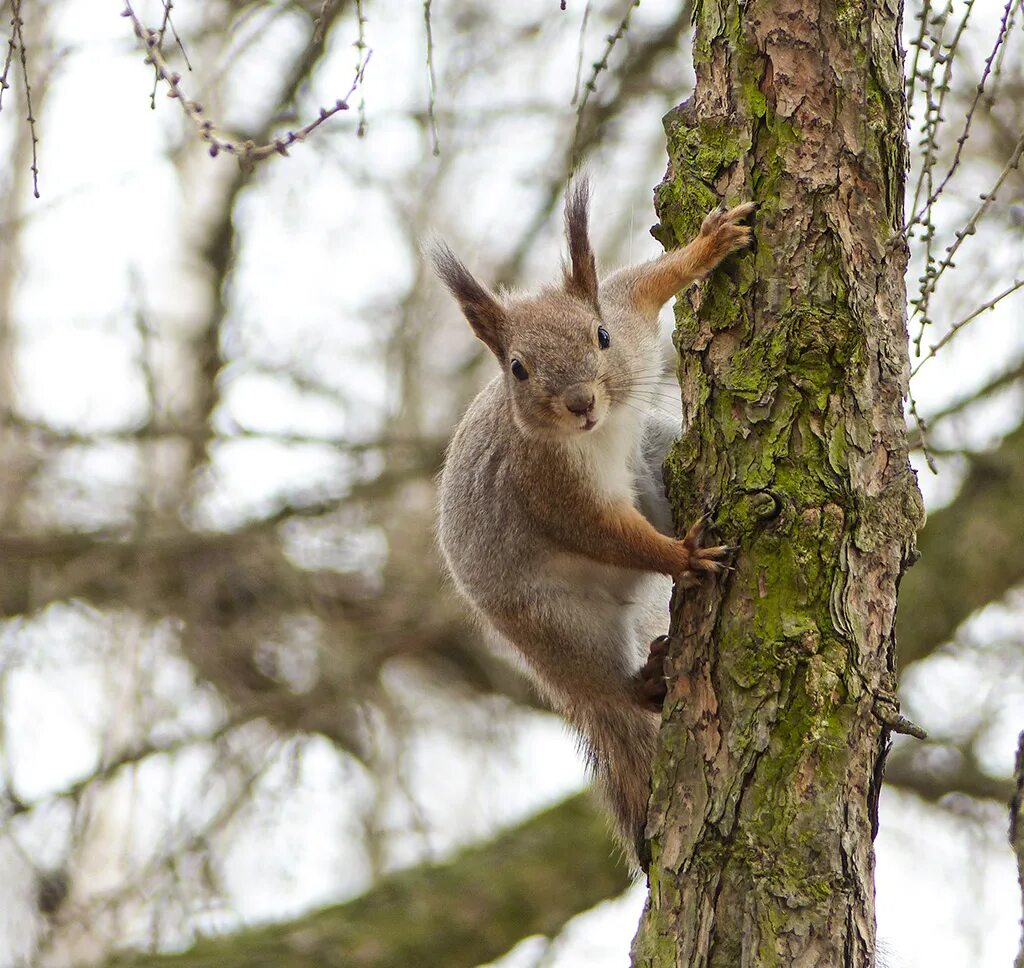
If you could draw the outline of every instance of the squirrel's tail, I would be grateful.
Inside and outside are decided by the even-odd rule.
[[[598,785],[614,816],[617,835],[631,865],[647,869],[645,837],[651,774],[661,717],[632,702],[619,706],[603,706],[589,709],[577,720]]]

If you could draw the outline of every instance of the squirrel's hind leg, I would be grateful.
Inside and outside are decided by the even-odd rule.
[[[668,654],[669,638],[666,634],[658,637],[651,642],[648,659],[635,676],[637,697],[639,704],[653,712],[660,713],[667,695],[667,684],[665,666],[665,660]]]

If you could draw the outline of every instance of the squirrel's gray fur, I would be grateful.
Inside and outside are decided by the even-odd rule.
[[[570,256],[562,284],[532,296],[491,294],[444,245],[435,247],[434,264],[477,334],[496,356],[502,369],[469,406],[449,446],[440,485],[438,536],[454,584],[488,627],[517,651],[539,688],[579,734],[600,785],[615,815],[619,836],[632,862],[637,863],[643,843],[651,768],[665,687],[658,668],[653,685],[641,675],[651,640],[667,631],[671,578],[721,570],[729,548],[700,548],[700,523],[676,541],[661,475],[661,462],[680,425],[650,411],[662,370],[657,310],[683,286],[707,274],[726,254],[747,244],[751,231],[739,223],[752,205],[711,212],[693,243],[644,265],[623,269],[599,282],[587,232],[589,193],[586,182],[578,179],[567,197],[566,226]]]

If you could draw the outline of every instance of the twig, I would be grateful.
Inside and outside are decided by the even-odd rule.
[[[194,745],[215,743],[251,721],[251,716],[237,715],[216,726],[210,733],[186,735],[163,742],[149,740],[123,750],[103,763],[89,775],[73,782],[66,787],[53,792],[36,802],[27,802],[7,794],[3,820],[0,824],[0,833],[5,833],[12,818],[37,809],[40,805],[62,799],[77,800],[88,787],[97,782],[109,779],[126,767],[135,766],[151,757],[173,754]]]
[[[629,0],[629,5],[620,23],[614,33],[609,35],[605,38],[604,51],[601,55],[601,59],[594,62],[594,69],[584,87],[583,96],[580,100],[580,106],[577,110],[577,134],[580,134],[580,123],[590,95],[597,90],[597,79],[601,72],[608,70],[608,58],[618,41],[622,40],[626,33],[630,28],[630,21],[633,17],[633,12],[640,4],[640,0]]]
[[[939,422],[959,414],[971,407],[1004,389],[1024,380],[1024,359],[1020,359],[1017,363],[1000,373],[990,381],[977,389],[955,400],[941,409],[930,414],[928,419],[931,426]],[[910,443],[911,447],[918,447],[918,442],[912,439]]]
[[[1008,0],[1004,8],[999,31],[995,44],[985,62],[984,68],[975,90],[975,94],[967,110],[963,129],[957,140],[957,146],[950,166],[939,185],[926,199],[921,208],[912,217],[907,226],[908,229],[919,222],[927,209],[932,206],[946,186],[959,166],[964,146],[969,137],[971,127],[976,109],[985,91],[985,86],[994,66],[997,56],[1004,47],[1009,28],[1008,21],[1010,17],[1014,0]],[[949,53],[945,55],[947,68],[942,84],[938,110],[940,117],[945,96],[949,89],[952,62],[952,58],[964,29],[970,10],[969,6],[952,44]],[[915,196],[915,210],[917,200]]]
[[[1023,131],[1010,157],[993,186],[988,192],[981,195],[981,203],[962,228],[955,233],[955,240],[947,249],[942,261],[923,285],[918,299],[912,301],[918,314],[925,313],[928,299],[935,289],[939,279],[947,268],[954,266],[953,258],[965,239],[976,232],[978,223],[995,200],[999,190],[1010,174],[1019,166],[1024,150],[1024,133]]]
[[[582,66],[584,51],[584,45],[586,30],[592,6],[592,0],[587,0],[582,17],[578,45],[576,70],[573,94],[570,104],[576,106],[579,97],[582,72]]]
[[[428,77],[429,100],[428,105],[428,116],[432,142],[432,154],[436,157],[440,155],[440,151],[435,112],[435,100],[436,82],[433,61],[433,47],[431,23],[431,0],[424,0],[423,6],[426,37],[426,62]]]
[[[992,72],[993,84],[986,98],[988,108],[994,103],[998,90],[998,85],[1002,78],[1004,61],[1009,45],[1004,43],[1001,47]],[[1012,10],[1008,19],[1006,31],[1008,37],[1014,27],[1015,17],[1018,12],[1024,13],[1024,0],[1019,0]]]
[[[13,31],[8,41],[8,46],[5,58],[2,74],[0,74],[0,110],[2,110],[3,95],[10,85],[7,80],[10,66],[16,46]]]
[[[973,5],[973,0],[968,0],[967,8],[952,42],[943,50],[942,38],[952,10],[952,0],[947,0],[945,9],[922,25],[922,29],[935,28],[935,32],[930,38],[926,32],[921,38],[922,47],[930,41],[930,56],[931,64],[927,73],[923,74],[925,109],[923,123],[922,162],[911,205],[911,213],[916,210],[923,190],[927,197],[933,194],[935,168],[938,162],[938,140],[942,117],[942,106],[952,73],[956,47],[966,27]],[[924,273],[919,281],[924,285],[935,268],[934,241],[936,232],[933,220],[933,208],[927,205],[924,211]],[[915,353],[919,353],[920,342],[930,318],[925,311],[914,345]],[[943,70],[942,80],[937,80],[936,71],[941,66]]]
[[[880,692],[875,695],[874,712],[877,718],[894,732],[905,735],[909,735],[921,740],[927,739],[927,734],[925,730],[911,721],[901,714],[898,700],[893,696]]]
[[[330,0],[322,0],[319,12],[315,21],[313,40],[313,44],[321,44],[324,38],[325,19]]]
[[[925,419],[920,415],[913,392],[908,390],[908,400],[910,412],[916,422],[918,430],[918,438],[923,456],[930,471],[937,476],[938,470],[933,455],[933,451],[928,442],[928,425]]]
[[[499,266],[494,277],[497,285],[510,285],[517,279],[527,256],[540,233],[549,222],[552,213],[562,202],[566,180],[578,161],[599,142],[601,128],[609,121],[622,116],[631,102],[650,91],[654,81],[654,68],[662,54],[678,49],[680,39],[692,23],[693,6],[689,0],[678,6],[675,17],[655,34],[626,54],[621,68],[622,76],[629,81],[621,85],[613,98],[594,107],[586,127],[578,129],[574,142],[569,145],[564,157],[552,158],[551,170],[555,173],[542,185],[542,199],[532,220],[520,234],[511,253]],[[473,364],[470,356],[466,362],[467,371]]]
[[[908,107],[912,110],[916,88],[916,83],[919,77],[919,65],[920,57],[925,45],[925,40],[927,33],[927,27],[930,17],[930,0],[923,0],[922,9],[914,16],[920,23],[918,34],[909,44],[914,51],[914,57],[906,84]]]
[[[955,337],[960,330],[981,314],[993,308],[1005,298],[1024,287],[1024,278],[1016,281],[1002,292],[977,308],[954,324],[946,334],[936,343],[931,346],[927,354],[916,364],[911,373],[912,378],[928,360],[934,358],[938,352]]]
[[[355,71],[357,80],[361,83],[363,72],[372,52],[367,46],[365,38],[365,32],[366,18],[363,12],[362,0],[355,0],[355,7],[357,22],[357,38],[355,45],[357,56]],[[357,137],[364,138],[366,131],[366,124],[365,101],[361,93],[358,109]],[[355,89],[354,82],[350,95]]]
[[[142,372],[148,408],[147,424],[151,425],[157,420],[158,406],[158,393],[157,380],[153,365],[153,352],[154,330],[147,317],[145,306],[144,288],[139,270],[133,264],[129,271],[129,286],[134,304],[133,321],[139,343],[138,363]]]
[[[580,134],[583,129],[583,116],[592,93],[597,90],[597,79],[601,72],[608,70],[608,59],[616,43],[621,40],[630,28],[630,20],[633,16],[633,12],[640,4],[640,0],[631,0],[620,23],[614,33],[607,36],[604,47],[604,52],[599,60],[595,61],[594,70],[584,87],[583,95],[580,99],[580,105],[577,109],[577,125],[572,133],[572,149],[570,154],[574,160],[577,155],[577,147],[580,142]]]
[[[951,0],[947,0],[945,8],[932,17],[922,21],[921,31],[915,42],[917,49],[915,53],[915,75],[923,84],[923,96],[925,101],[924,132],[920,145],[923,149],[923,159],[920,173],[915,189],[911,210],[915,212],[920,197],[923,181],[930,177],[936,163],[937,143],[937,132],[941,121],[939,104],[934,97],[936,89],[942,86],[937,80],[935,74],[937,68],[943,65],[946,72],[952,69],[952,58],[942,50],[942,36],[952,10]],[[931,64],[927,71],[917,72],[917,62],[922,51],[929,48]],[[965,19],[961,24],[961,30],[965,25]],[[969,16],[970,6],[966,12]]]
[[[146,63],[153,65],[159,78],[168,85],[168,97],[179,100],[186,114],[196,127],[203,141],[209,143],[209,153],[213,158],[222,152],[236,156],[244,168],[273,154],[287,155],[289,147],[304,140],[310,133],[335,114],[349,109],[349,100],[361,83],[372,52],[362,41],[362,27],[361,4],[357,2],[357,9],[360,13],[360,39],[357,43],[361,53],[349,91],[330,108],[320,107],[318,118],[297,131],[290,131],[266,144],[258,145],[249,139],[241,142],[227,140],[219,136],[215,124],[204,116],[202,105],[188,98],[180,85],[181,75],[171,70],[160,49],[158,32],[146,27],[136,15],[129,0],[125,0],[125,8],[121,15],[130,19],[136,35],[147,48]]]
[[[170,28],[177,47],[178,47],[187,68],[191,72],[193,69],[188,54],[172,20],[169,16],[169,8],[173,4],[168,0],[168,14],[167,21]]]
[[[910,302],[920,323],[913,342],[915,355],[920,355],[925,330],[932,322],[929,309],[935,282],[947,265],[937,260],[933,252],[936,230],[933,218],[934,206],[959,168],[979,103],[985,95],[989,79],[996,72],[1012,26],[1015,0],[1006,0],[995,41],[985,61],[981,75],[976,84],[973,98],[967,108],[962,129],[957,139],[953,159],[941,180],[935,185],[935,173],[938,163],[939,130],[944,120],[943,112],[952,84],[953,71],[974,5],[974,0],[967,0],[962,16],[950,41],[943,42],[942,35],[952,10],[951,2],[934,17],[924,18],[915,45],[914,69],[909,89],[912,96],[917,79],[923,82],[922,97],[926,103],[922,139],[922,163],[910,208],[911,216],[893,242],[908,237],[916,226],[923,226],[924,267],[917,296]],[[921,52],[930,45],[931,68],[920,72],[917,66]],[[929,37],[928,29],[933,27],[934,33]]]
[[[6,80],[15,45],[18,49],[23,83],[25,91],[26,115],[30,130],[32,154],[31,170],[33,177],[33,193],[35,198],[39,199],[37,149],[38,141],[33,110],[31,87],[27,65],[27,57],[23,31],[23,22],[21,16],[21,0],[12,0],[12,16],[11,23],[12,31],[0,86],[0,97],[8,85]]]
[[[162,49],[163,38],[169,25],[175,40],[182,54],[187,69],[191,72],[192,66],[182,42],[170,17],[173,6],[173,0],[164,0],[164,13],[162,22],[158,32],[158,46]],[[156,93],[160,78],[159,73],[154,70],[154,80],[151,95],[151,109],[155,110]]]

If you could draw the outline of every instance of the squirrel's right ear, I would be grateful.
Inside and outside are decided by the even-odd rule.
[[[505,356],[505,312],[492,294],[474,278],[467,268],[443,242],[435,242],[431,248],[431,256],[435,271],[455,298],[477,337],[483,341],[503,363]]]
[[[564,286],[568,293],[591,304],[596,312],[600,315],[598,300],[598,281],[595,257],[590,243],[588,230],[590,195],[589,180],[583,175],[577,175],[567,194],[564,215],[566,235],[570,256],[569,265],[563,265]]]

